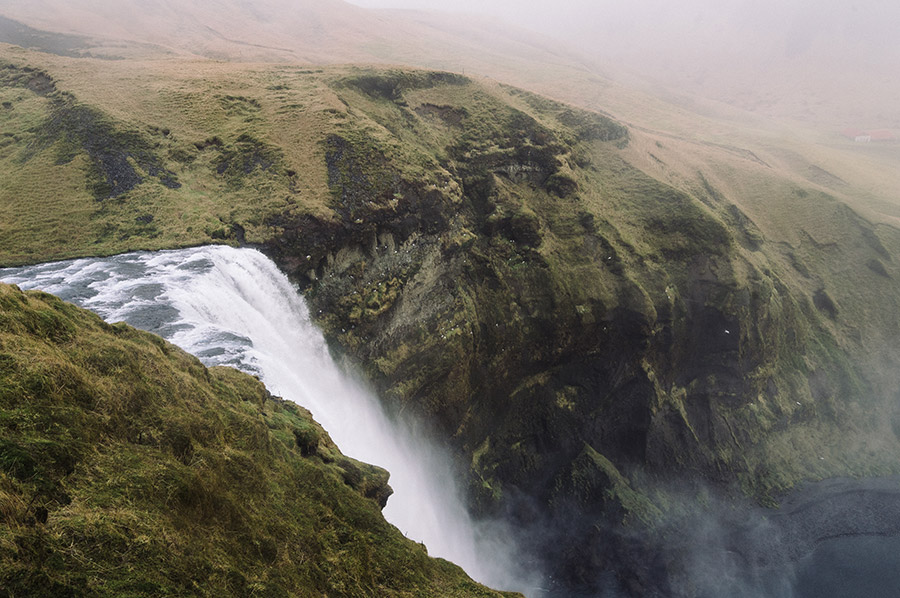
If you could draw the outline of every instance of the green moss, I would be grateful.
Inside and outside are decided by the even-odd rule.
[[[373,98],[389,100],[395,102],[402,101],[404,92],[412,90],[433,88],[437,86],[452,85],[464,85],[470,83],[470,79],[454,73],[434,71],[389,70],[365,71],[338,80],[339,85],[354,87]]]
[[[239,189],[250,182],[254,176],[271,170],[276,172],[281,161],[280,152],[248,134],[244,133],[237,137],[233,144],[219,144],[215,146],[219,153],[211,162],[216,174],[226,179],[228,189]]]
[[[617,469],[612,462],[588,445],[585,445],[584,454],[590,464],[605,476],[609,483],[605,491],[607,496],[615,500],[625,511],[625,523],[632,519],[650,527],[662,518],[663,513],[651,500],[633,488],[627,479]],[[584,472],[577,469],[573,471],[573,476],[588,475]]]
[[[33,137],[18,158],[25,163],[42,151],[51,151],[58,165],[68,164],[82,151],[86,153],[91,165],[86,177],[90,192],[99,200],[122,196],[143,182],[142,173],[158,178],[161,184],[173,188],[180,186],[173,173],[165,169],[146,138],[131,131],[123,130],[98,110],[77,103],[71,95],[58,91],[51,77],[45,72],[3,64],[0,70],[0,86],[10,91],[19,89],[26,90],[45,100],[46,119],[27,131]]]

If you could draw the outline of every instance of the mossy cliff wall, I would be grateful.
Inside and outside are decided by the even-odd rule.
[[[630,540],[633,529],[655,529],[677,513],[684,497],[665,490],[675,478],[698,490],[706,483],[766,502],[801,479],[839,474],[874,474],[894,469],[890,451],[863,453],[858,433],[870,409],[891,414],[888,403],[879,402],[826,304],[800,282],[796,265],[727,199],[711,192],[690,194],[658,182],[626,163],[621,151],[629,142],[628,129],[601,115],[585,113],[514,90],[490,91],[465,81],[385,73],[339,80],[334,89],[366,125],[334,133],[324,144],[335,219],[272,219],[280,234],[264,247],[300,282],[329,339],[361,365],[395,412],[423,416],[469,470],[469,495],[476,512],[512,519],[557,576],[589,587],[599,568],[616,567],[635,593],[665,589],[665,564]],[[874,228],[858,218],[845,215],[855,248],[847,260],[875,260]],[[887,447],[898,447],[895,433],[883,437]]]

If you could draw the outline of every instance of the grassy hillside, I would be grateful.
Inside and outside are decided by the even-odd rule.
[[[858,144],[839,136],[845,127],[895,128],[897,118],[890,108],[898,89],[883,73],[890,72],[896,52],[891,51],[889,29],[883,26],[894,9],[883,6],[877,11],[836,10],[823,12],[808,2],[770,8],[769,17],[783,10],[774,28],[738,7],[725,7],[700,15],[668,7],[643,7],[644,17],[628,24],[615,10],[598,21],[582,18],[565,37],[569,41],[589,29],[591,49],[598,43],[602,51],[579,52],[564,42],[508,27],[496,20],[409,11],[366,10],[338,0],[266,0],[250,4],[225,0],[214,5],[188,3],[36,0],[0,8],[0,14],[38,28],[30,30],[13,20],[0,23],[0,40],[61,54],[136,59],[199,55],[225,61],[264,61],[305,65],[355,63],[401,64],[487,76],[585,108],[608,112],[632,126],[694,143],[666,165],[671,172],[659,175],[672,185],[672,175],[692,176],[691,165],[701,155],[705,169],[718,170],[734,166],[721,149],[752,150],[780,177],[792,178],[799,185],[811,184],[868,213],[867,217],[896,224],[900,176],[896,170],[897,144]],[[678,81],[683,89],[662,87],[622,68],[635,63],[657,80]],[[683,30],[699,30],[688,45]],[[710,155],[704,151],[711,145],[719,148]],[[782,56],[789,47],[800,53]],[[721,49],[710,57],[709,47]]]
[[[457,566],[428,557],[424,547],[411,541],[384,520],[379,510],[390,494],[385,471],[344,457],[306,410],[271,396],[256,379],[227,368],[205,368],[198,360],[158,338],[121,324],[109,325],[96,316],[50,296],[0,284],[0,585],[5,596],[501,596],[469,580]]]
[[[233,225],[239,219],[247,228],[248,240],[259,240],[265,229],[261,219],[267,214],[291,208],[302,194],[304,211],[315,211],[323,195],[321,158],[316,142],[335,115],[329,112],[328,98],[315,97],[319,82],[311,79],[308,88],[286,93],[279,82],[297,76],[296,72],[233,72],[216,64],[200,76],[189,64],[149,64],[140,69],[115,63],[107,73],[111,79],[96,80],[76,62],[71,76],[87,87],[77,97],[58,89],[56,81],[28,67],[6,65],[3,71],[5,145],[2,150],[5,171],[17,175],[4,178],[2,189],[5,263],[26,262],[52,255],[105,254],[132,248],[156,248],[234,238]],[[277,101],[262,107],[258,92]],[[139,76],[140,84],[129,85],[130,76]],[[249,86],[255,90],[251,96],[241,94]]]

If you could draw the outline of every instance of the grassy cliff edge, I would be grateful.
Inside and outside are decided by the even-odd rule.
[[[304,408],[271,396],[257,379],[228,368],[205,368],[197,359],[156,337],[122,324],[109,325],[96,316],[47,294],[0,286],[0,596],[502,596],[470,580],[461,569],[448,562],[428,557],[424,547],[403,537],[379,512],[390,493],[386,471],[346,458]]]

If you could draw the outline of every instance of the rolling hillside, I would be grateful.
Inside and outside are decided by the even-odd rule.
[[[675,17],[663,6],[658,15],[617,28],[610,22],[594,56],[575,49],[580,29],[573,26],[572,45],[502,24],[499,20],[410,11],[363,9],[339,0],[239,2],[234,0],[198,4],[173,2],[127,3],[94,0],[75,3],[40,0],[0,5],[1,15],[38,29],[24,39],[8,33],[0,40],[75,55],[139,58],[193,55],[228,61],[258,61],[315,64],[370,63],[399,64],[485,76],[588,109],[610,114],[637,129],[690,144],[666,161],[666,169],[640,167],[669,185],[695,176],[698,167],[713,171],[734,170],[733,157],[749,151],[761,158],[776,176],[814,187],[845,202],[871,220],[895,225],[899,213],[900,173],[896,167],[899,143],[857,144],[839,135],[844,128],[889,128],[899,126],[890,119],[894,88],[882,82],[894,55],[885,46],[885,35],[866,35],[882,12],[851,13],[850,9],[803,19],[812,6],[784,8],[784,24],[765,30],[751,18],[746,27],[739,27],[743,13],[726,7],[709,11],[703,44],[681,44],[682,50],[665,51],[669,61],[681,60],[680,66],[649,61],[640,52],[655,52],[675,35],[678,23],[698,17],[692,13]],[[717,36],[730,39],[716,67],[696,58]],[[756,47],[745,68],[722,66],[732,54],[726,48]],[[661,28],[662,40],[630,44],[629,40],[662,19],[672,21]],[[741,96],[738,81],[758,81],[751,94],[772,105],[770,111]],[[709,68],[711,76],[684,75],[680,81],[702,81],[695,86],[677,83],[676,73],[693,68]],[[792,31],[820,21],[823,29],[792,42]],[[778,53],[802,42],[786,61]],[[643,76],[626,68],[646,64]],[[67,34],[60,48],[58,36],[39,30]],[[852,110],[872,104],[857,117]],[[778,211],[777,197],[766,205]],[[861,79],[872,88],[848,83]],[[642,163],[654,162],[645,151]],[[763,66],[778,60],[778,69]],[[806,106],[793,105],[805,98]]]

